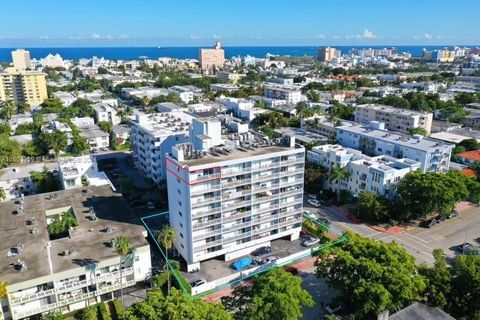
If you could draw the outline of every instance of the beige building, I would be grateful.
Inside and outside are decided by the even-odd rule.
[[[200,68],[205,72],[209,72],[215,69],[223,68],[225,61],[225,53],[221,46],[220,42],[216,42],[214,48],[206,49],[204,48],[200,49],[199,56],[199,60]]]
[[[365,104],[363,105],[359,105],[355,107],[355,121],[367,125],[372,121],[376,121],[385,123],[385,128],[389,130],[405,133],[409,133],[410,130],[416,128],[424,128],[428,134],[430,134],[432,125],[433,117],[433,113],[422,112],[403,109],[383,105],[369,104]]]
[[[455,60],[455,51],[453,50],[444,49],[442,50],[438,50],[437,54],[436,55],[436,61],[439,62],[443,63],[452,62]]]
[[[326,62],[330,61],[335,58],[340,57],[341,53],[341,51],[334,48],[329,47],[325,47],[323,48],[319,48],[318,51],[317,56],[317,60],[322,62]]]
[[[31,69],[30,53],[29,51],[22,49],[18,49],[14,51],[12,51],[12,58],[13,64],[15,69],[20,70]]]
[[[44,73],[37,71],[30,71],[23,69],[23,70],[12,68],[8,68],[0,73],[0,100],[6,101],[11,99],[17,103],[27,103],[31,105],[40,105],[47,97],[47,89],[45,75]]]

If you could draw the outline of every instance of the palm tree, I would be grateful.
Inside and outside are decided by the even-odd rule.
[[[123,289],[122,269],[122,265],[126,256],[128,255],[131,249],[131,246],[129,242],[127,237],[122,236],[118,236],[115,240],[115,251],[120,257],[120,285],[121,299],[122,305],[124,308]]]
[[[330,183],[335,182],[336,187],[337,199],[337,203],[341,202],[340,201],[340,189],[338,185],[340,180],[346,180],[350,175],[350,174],[346,168],[347,167],[341,167],[341,166],[337,164],[333,166],[330,168],[329,181]]]
[[[176,239],[176,231],[173,227],[169,225],[165,225],[159,233],[157,238],[158,240],[162,245],[165,249],[166,262],[165,260],[165,262],[167,266],[168,278],[168,288],[167,293],[169,293],[171,282],[170,272],[168,269],[168,250],[172,248],[174,243]]]

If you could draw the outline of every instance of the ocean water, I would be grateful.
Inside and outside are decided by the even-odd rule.
[[[143,56],[153,59],[161,57],[184,58],[198,58],[199,47],[81,47],[77,48],[73,47],[60,47],[44,48],[34,47],[32,48],[24,48],[30,51],[32,58],[42,58],[49,54],[59,54],[65,59],[70,59],[77,60],[81,58],[90,58],[94,56],[101,57],[108,59],[121,59],[123,60],[136,59]],[[244,56],[248,55],[258,57],[264,57],[268,53],[278,55],[303,56],[316,56],[318,46],[239,46],[237,47],[224,47],[227,58],[238,56]],[[395,46],[399,52],[409,52],[415,56],[420,56],[422,49],[433,50],[442,48],[445,46]],[[0,62],[11,62],[11,51],[16,48],[0,48]],[[383,48],[392,46],[333,46],[341,50],[343,54],[354,48]]]

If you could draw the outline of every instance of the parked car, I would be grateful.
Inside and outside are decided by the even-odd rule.
[[[440,222],[435,218],[430,220],[425,220],[420,223],[420,226],[426,228],[430,228],[434,226]]]
[[[480,247],[478,246],[476,246],[468,242],[465,243],[460,245],[456,248],[462,253],[468,255],[480,255]]]
[[[239,259],[233,263],[231,264],[231,268],[238,271],[242,270],[250,266],[253,262],[252,258],[248,257],[244,257]]]
[[[256,256],[255,257],[264,255],[270,253],[272,249],[271,248],[270,246],[263,246],[254,250],[251,254],[252,256]]]
[[[207,283],[206,279],[204,278],[200,278],[198,279],[191,282],[190,281],[190,285],[192,288],[200,286]]]
[[[317,221],[327,226],[330,226],[332,222],[329,219],[325,217],[320,217],[322,218],[318,218]]]
[[[265,264],[273,263],[279,259],[281,259],[277,256],[271,256],[269,257],[268,257],[264,259],[263,260]]]
[[[453,211],[448,214],[447,214],[446,218],[447,216],[447,219],[451,219],[459,216],[459,215],[458,211],[455,210]]]
[[[302,246],[306,247],[310,247],[319,243],[320,241],[320,239],[311,236],[307,236],[302,242]]]
[[[310,199],[306,202],[309,202],[307,203],[315,207],[320,207],[321,203],[320,205],[320,201],[312,199]]]
[[[307,210],[306,210],[302,213],[308,217],[314,220],[316,219],[316,216],[311,212]]]
[[[265,263],[263,259],[260,257],[256,256],[252,258],[254,264],[259,265],[263,265]]]
[[[473,246],[474,245],[468,242],[464,242],[466,243],[463,243],[457,246],[457,249],[462,252],[466,249]]]

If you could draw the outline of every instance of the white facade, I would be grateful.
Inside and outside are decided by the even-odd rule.
[[[232,98],[226,98],[226,105],[227,111],[233,112],[233,115],[244,120],[251,121],[259,114],[267,112],[268,110],[255,107],[253,101],[244,99]]]
[[[113,187],[110,181],[104,172],[99,172],[96,160],[93,156],[86,156],[65,158],[61,158],[58,162],[58,168],[61,186],[62,185],[63,190],[82,187],[85,182],[87,185],[93,185],[98,186],[105,185],[109,185]]]
[[[420,128],[424,128],[428,135],[430,133],[434,114],[426,112],[420,112],[392,107],[383,105],[369,104],[362,105],[355,106],[355,121],[367,125],[372,121],[377,121],[385,123],[385,128],[392,131],[396,131],[404,133],[408,133],[410,129]]]
[[[110,105],[105,103],[97,103],[92,105],[92,106],[95,111],[96,122],[102,121],[109,122],[115,125],[119,124],[121,122],[121,118],[118,114],[116,109]]]
[[[178,145],[172,149],[172,155],[167,155],[167,176],[170,224],[178,231],[175,246],[187,263],[187,269],[191,271],[199,269],[201,261],[221,256],[227,261],[246,254],[263,244],[267,244],[272,240],[287,236],[293,241],[299,237],[302,222],[304,159],[305,150],[294,143],[294,137],[287,146],[256,145],[252,149],[238,148],[213,148],[201,155],[188,144]]]
[[[418,135],[409,136],[385,130],[382,123],[372,123],[370,127],[366,126],[336,127],[336,141],[343,146],[359,150],[366,154],[371,156],[378,155],[385,155],[394,157],[399,159],[404,158],[420,162],[422,172],[444,172],[448,171],[450,163],[450,158],[453,147],[453,145],[448,144]]]
[[[286,85],[266,83],[264,87],[264,93],[265,97],[273,99],[284,100],[290,104],[296,104],[302,101],[302,96],[301,92],[300,87],[292,85]]]
[[[152,179],[155,183],[159,183],[166,178],[165,173],[165,154],[169,152],[174,144],[189,142],[189,132],[193,117],[181,111],[173,112],[158,113],[150,115],[142,114],[137,115],[136,119],[131,121],[131,131],[130,135],[132,144],[134,163],[137,169],[146,177]]]
[[[58,91],[59,92],[54,92],[53,95],[55,97],[62,101],[63,106],[67,107],[77,100],[77,96],[76,98],[72,93],[68,92],[64,92]]]
[[[323,187],[330,188],[336,193],[337,189],[350,191],[354,196],[364,191],[374,192],[382,196],[390,198],[394,196],[396,191],[396,187],[400,180],[409,172],[416,170],[420,167],[420,163],[409,159],[398,159],[387,156],[368,157],[357,150],[346,148],[339,145],[324,145],[314,147],[306,153],[308,161],[324,167],[329,171],[335,165],[347,168],[349,175],[348,179],[337,182],[330,183],[327,178]]]

